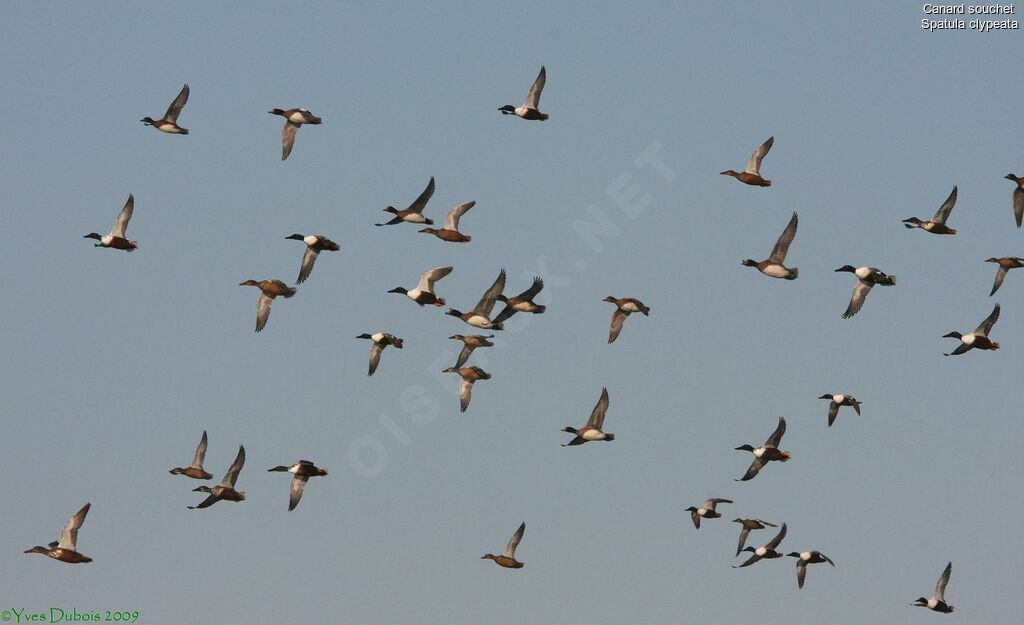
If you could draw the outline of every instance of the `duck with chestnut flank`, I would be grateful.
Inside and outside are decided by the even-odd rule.
[[[435,191],[435,181],[432,176],[424,190],[405,210],[399,210],[392,206],[386,206],[383,211],[396,215],[389,222],[373,224],[376,226],[395,225],[404,222],[433,225],[433,221],[425,217],[422,212]]]
[[[471,399],[471,395],[474,383],[479,380],[489,380],[493,376],[482,369],[476,366],[458,368],[454,367],[450,367],[444,370],[445,373],[453,372],[458,374],[462,379],[460,383],[459,393],[460,403],[460,412],[464,413],[467,409]]]
[[[423,272],[416,288],[409,290],[403,287],[397,287],[387,292],[403,294],[415,302],[421,307],[428,304],[440,307],[445,304],[445,299],[436,296],[434,292],[434,287],[435,283],[452,272],[453,268],[450,266],[434,268]]]
[[[475,200],[455,206],[447,215],[444,225],[442,229],[436,229],[429,227],[419,230],[420,233],[424,233],[431,234],[444,241],[460,243],[465,243],[471,240],[470,236],[462,234],[459,230],[459,221],[462,216],[475,205]]]
[[[999,343],[992,341],[988,338],[988,334],[998,319],[1000,314],[1000,305],[997,303],[990,314],[972,333],[965,335],[955,331],[949,333],[943,336],[943,338],[955,338],[960,340],[960,344],[953,352],[944,354],[944,356],[956,355],[960,355],[972,349],[991,350],[996,350],[1000,348]]]
[[[302,496],[304,488],[307,482],[311,477],[326,476],[328,473],[325,469],[316,467],[311,461],[305,460],[301,460],[290,466],[279,466],[269,469],[268,472],[287,472],[293,474],[293,478],[291,482],[289,504],[288,510],[291,511],[297,506]]]
[[[485,293],[472,311],[463,313],[455,309],[450,309],[444,314],[460,318],[466,323],[477,328],[495,330],[503,330],[503,323],[492,321],[489,317],[498,298],[505,286],[506,272],[502,269],[493,284]]]
[[[525,101],[521,106],[506,105],[498,109],[504,115],[514,115],[523,119],[544,121],[549,119],[549,115],[542,113],[539,109],[539,101],[541,94],[546,82],[546,70],[543,65],[538,75],[530,89]]]
[[[845,265],[834,272],[851,272],[859,279],[853,291],[848,307],[841,318],[847,319],[857,314],[861,309],[868,294],[875,285],[890,286],[896,284],[896,277],[885,273],[878,269],[871,267],[862,267],[856,268],[850,265]]]
[[[387,333],[381,333],[379,332],[372,335],[365,333],[358,336],[356,338],[373,340],[370,351],[369,362],[368,376],[372,376],[377,369],[383,349],[388,346],[393,346],[399,349],[403,349],[404,340]]]
[[[72,564],[92,562],[92,558],[85,556],[77,551],[77,535],[91,506],[90,502],[86,504],[71,517],[63,527],[59,540],[49,543],[48,547],[34,546],[23,553],[39,553],[59,561]]]
[[[240,445],[238,453],[221,482],[212,488],[204,485],[193,489],[193,492],[202,492],[207,493],[208,497],[196,506],[188,506],[189,509],[199,509],[206,508],[222,500],[240,502],[245,500],[245,493],[235,489],[236,481],[245,461],[245,447]]]
[[[294,234],[285,238],[288,240],[296,240],[304,242],[307,247],[302,259],[299,274],[295,284],[301,284],[307,279],[311,272],[320,252],[325,251],[335,252],[340,250],[340,246],[323,235],[308,235]]]
[[[131,252],[138,248],[138,242],[126,239],[126,230],[134,210],[134,199],[131,193],[124,206],[115,221],[110,233],[102,236],[95,232],[87,234],[82,238],[88,238],[100,241],[93,247],[100,247],[111,248]]]
[[[603,388],[602,393],[585,426],[581,429],[577,429],[570,426],[565,427],[562,431],[574,434],[575,438],[561,446],[577,446],[589,441],[615,441],[615,434],[603,432],[603,425],[609,402],[607,389]]]
[[[525,564],[515,559],[515,552],[525,532],[525,523],[524,521],[510,538],[506,545],[505,549],[501,555],[486,554],[480,559],[490,559],[500,566],[506,568],[518,569],[523,567]]]
[[[189,85],[185,84],[162,118],[158,120],[154,120],[147,116],[140,120],[144,125],[151,126],[165,133],[187,135],[190,131],[177,125],[177,119],[183,108],[187,103],[190,93]]]
[[[184,475],[189,478],[205,480],[212,479],[213,475],[203,470],[203,465],[208,443],[207,432],[204,430],[200,441],[195,452],[191,465],[185,468],[175,467],[168,472],[173,475]]]
[[[743,172],[736,172],[730,169],[719,173],[721,174],[731,176],[748,185],[766,187],[771,186],[772,182],[763,178],[759,171],[761,163],[766,154],[770,151],[774,141],[774,137],[771,137],[757,148],[751,156],[745,169]]]
[[[997,263],[998,267],[993,286],[990,293],[990,297],[1000,288],[1008,270],[1015,268],[1024,267],[1024,258],[1018,257],[1004,257],[1000,258],[992,257],[984,261]]]
[[[700,508],[692,506],[685,509],[690,512],[692,521],[696,529],[700,529],[701,518],[705,518],[709,519],[714,518],[720,518],[721,514],[716,512],[716,505],[720,503],[734,503],[730,500],[721,498],[708,498]]]
[[[946,222],[956,202],[958,190],[954,185],[952,192],[930,220],[924,221],[916,217],[913,217],[903,220],[905,227],[911,229],[918,228],[934,234],[947,235],[956,235],[956,230],[947,226]]]
[[[776,549],[785,537],[787,532],[787,525],[783,523],[779,532],[772,540],[765,545],[760,547],[746,547],[741,551],[746,552],[752,552],[752,556],[742,564],[737,566],[733,564],[733,568],[741,568],[749,566],[763,559],[772,559],[784,557]]]
[[[256,330],[258,334],[266,325],[274,299],[278,296],[282,296],[286,299],[293,297],[297,292],[297,288],[289,287],[280,280],[272,279],[257,281],[251,279],[238,284],[241,286],[253,286],[257,287],[261,290],[261,294],[258,300]]]
[[[286,120],[282,130],[282,161],[286,160],[289,156],[293,148],[296,135],[298,130],[303,124],[318,125],[322,123],[322,119],[316,116],[309,111],[303,108],[295,108],[284,110],[278,108],[274,108],[268,113],[284,117]]]
[[[764,444],[756,448],[747,443],[734,449],[748,451],[754,455],[754,459],[743,477],[735,481],[747,481],[755,477],[764,466],[771,461],[787,462],[791,456],[789,452],[779,450],[778,446],[786,430],[786,420],[780,416],[777,427]]]
[[[488,340],[495,335],[465,335],[457,334],[448,337],[453,340],[458,340],[463,342],[463,347],[454,366],[455,369],[459,369],[465,364],[474,349],[481,347],[493,347],[494,343]]]
[[[634,312],[639,312],[645,316],[649,316],[650,308],[637,299],[633,298],[616,298],[612,296],[608,296],[602,301],[616,304],[617,309],[613,312],[608,340],[609,344],[614,342],[620,333],[627,317]]]
[[[756,267],[760,272],[769,277],[790,280],[797,279],[799,272],[798,268],[788,268],[784,265],[785,257],[797,231],[798,223],[798,214],[794,212],[787,226],[776,242],[771,253],[767,259],[759,262],[748,258],[740,263],[745,266]]]
[[[525,312],[535,314],[541,314],[545,312],[547,306],[535,304],[533,300],[544,287],[543,279],[539,277],[534,277],[531,286],[526,290],[516,296],[509,298],[501,294],[497,295],[497,300],[503,302],[507,306],[495,317],[495,322],[499,323],[505,321],[517,312]]]
[[[825,394],[818,398],[830,400],[828,416],[828,426],[831,427],[836,419],[838,412],[840,406],[852,406],[857,414],[861,414],[860,406],[861,402],[849,395],[843,394]]]

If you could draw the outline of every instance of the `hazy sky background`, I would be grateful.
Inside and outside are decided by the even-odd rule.
[[[2,373],[0,608],[141,611],[140,623],[640,624],[645,623],[1007,623],[1020,621],[1023,412],[1019,395],[1024,348],[1024,270],[1012,271],[993,299],[991,256],[1024,255],[1024,231],[1014,228],[1007,172],[1022,174],[1020,32],[923,32],[921,3],[764,4],[705,2],[597,9],[588,3],[379,3],[362,5],[239,3],[21,3],[2,4],[5,118]],[[423,269],[454,265],[437,290],[455,308],[470,309],[503,266],[514,294],[542,275],[547,314],[511,320],[496,349],[478,350],[471,361],[494,375],[476,386],[469,412],[460,415],[450,367],[461,344],[446,338],[473,328],[386,291],[414,285]],[[798,591],[791,557],[733,571],[738,515],[789,523],[783,551],[821,549],[838,565],[810,567],[806,588]],[[295,280],[304,246],[284,236],[326,234],[343,248],[322,258],[295,298],[277,301],[265,332],[253,334],[257,290],[236,286],[246,278]],[[198,482],[166,473],[189,462],[203,428],[211,439],[205,467],[219,480],[242,442],[249,455],[237,485],[249,499],[194,512]],[[470,245],[446,244],[408,224],[376,229],[386,205],[407,206],[433,175],[438,188],[425,213],[439,222],[457,202],[478,201],[461,223]],[[78,547],[96,562],[72,567],[21,551],[52,539],[85,501],[93,502]],[[796,282],[768,279],[738,261],[765,258],[794,210],[801,220],[787,263],[802,270]],[[768,466],[753,482],[737,483],[752,458],[732,448],[765,440],[783,414],[792,462]],[[896,287],[874,289],[859,316],[842,321],[855,279],[832,270],[845,264],[876,266],[899,277]],[[612,399],[605,426],[617,441],[563,449],[562,426],[582,426],[605,385]],[[957,344],[943,333],[974,330],[996,301],[1004,308],[992,336],[1004,349],[944,359]],[[136,253],[97,249],[82,234],[107,231],[130,192],[137,200],[128,235],[141,243]],[[302,106],[323,117],[323,126],[301,128],[290,160],[280,162],[281,121],[267,110]],[[497,107],[521,103],[541,64],[548,70],[544,124],[503,117]],[[298,510],[287,512],[289,476],[265,471],[303,457],[331,471],[310,482]],[[960,191],[949,238],[903,229],[901,218],[931,216],[955,183]],[[743,167],[754,148],[772,134],[777,141],[761,168],[772,188],[747,187],[717,172]],[[639,297],[652,308],[651,317],[631,316],[616,344],[608,345],[609,295]],[[192,97],[178,120],[190,136],[164,135],[137,120],[161,115],[186,81]],[[947,561],[953,562],[949,618],[908,606],[931,590]],[[366,378],[369,343],[354,337],[378,330],[406,338],[405,350],[386,349],[376,376]],[[521,570],[503,570],[479,556],[499,551],[522,520]],[[683,509],[712,495],[736,500],[697,532]],[[862,417],[845,408],[827,429],[825,392],[849,392],[864,402]],[[594,244],[576,232],[597,213],[606,225]],[[631,195],[640,212],[619,207],[617,193]],[[668,170],[639,163],[654,150]]]

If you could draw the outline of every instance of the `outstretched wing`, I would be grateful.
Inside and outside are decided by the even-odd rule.
[[[287,119],[282,130],[282,161],[287,159],[293,148],[296,134],[300,126]]]
[[[207,432],[204,430],[203,434],[195,452],[191,467],[202,469],[208,444]]]
[[[273,301],[274,299],[261,292],[258,302],[257,313],[256,332],[260,332],[265,326],[269,317]]]
[[[538,109],[541,94],[546,82],[546,70],[543,65],[529,92],[524,103],[525,108]]]
[[[801,559],[797,557],[796,570],[798,582],[798,588],[802,589],[804,585],[805,578],[806,572],[806,563]]]
[[[1024,221],[1024,189],[1019,187],[1013,191],[1013,208],[1016,221],[1017,227],[1021,228]]]
[[[780,417],[777,427],[770,437],[766,440],[765,445],[767,447],[773,447],[777,448],[786,430],[786,422],[784,418]]]
[[[311,273],[315,262],[318,256],[319,251],[311,247],[307,247],[302,259],[300,270],[296,283],[297,284],[303,283]]]
[[[235,459],[222,480],[220,484],[222,486],[234,488],[236,481],[245,461],[245,453],[244,446],[240,445],[238,453]]]
[[[611,323],[608,341],[609,344],[616,340],[622,329],[624,323],[629,313],[625,312],[617,308],[613,313]]]
[[[939,579],[935,588],[934,598],[944,601],[944,593],[951,574],[952,564],[950,561]]]
[[[990,293],[990,297],[1000,288],[1007,273],[1007,270],[1000,265],[996,274],[994,283],[992,289]]]
[[[453,268],[450,266],[434,268],[424,272],[421,277],[416,289],[421,291],[425,291],[433,293],[434,284],[438,281],[452,272]]]
[[[134,206],[134,199],[131,193],[125,204],[114,223],[110,234],[117,237],[125,238],[125,233],[129,222],[133,214]]]
[[[187,102],[189,97],[190,91],[189,85],[185,84],[180,92],[173,102],[171,103],[164,116],[164,120],[175,123],[181,111]]]
[[[776,549],[786,536],[787,532],[787,527],[785,523],[783,523],[779,532],[766,546],[771,549]]]
[[[302,496],[303,490],[310,476],[299,475],[295,475],[291,482],[289,504],[289,511],[292,511],[298,504]]]
[[[957,186],[954,186],[952,192],[943,204],[942,204],[933,217],[932,221],[944,224],[955,205],[957,198],[958,191]]]
[[[741,553],[748,535],[750,531],[750,529],[742,525],[737,547],[736,556],[737,556]]]
[[[859,280],[854,288],[851,299],[846,310],[841,318],[847,319],[855,315],[861,310],[867,295],[874,286],[870,283]]]
[[[768,259],[769,261],[782,264],[785,260],[790,245],[794,239],[798,225],[798,214],[794,212],[787,226],[776,242]]]
[[[533,282],[530,287],[518,296],[519,299],[528,300],[533,300],[533,298],[537,296],[544,286],[543,278],[538,277],[534,277]]]
[[[459,227],[459,219],[475,205],[475,201],[472,201],[458,205],[451,209],[447,215],[443,228],[447,230],[452,230],[457,231]]]
[[[475,348],[476,347],[466,344],[465,343],[462,349],[454,366],[454,368],[458,369],[462,367],[468,359]]]
[[[503,553],[506,557],[514,558],[515,551],[523,536],[525,531],[525,523],[524,521],[510,538]]]
[[[1000,314],[1000,305],[996,303],[993,310],[990,314],[978,327],[975,331],[976,334],[987,336],[998,319]]]
[[[602,393],[589,418],[586,427],[602,429],[609,402],[608,392],[606,388],[603,388]]]
[[[407,209],[409,212],[416,213],[421,213],[434,192],[435,188],[435,182],[433,177],[431,177],[425,189]]]
[[[369,360],[369,366],[368,375],[372,376],[376,370],[384,347],[375,342],[371,346]]]
[[[76,547],[78,531],[81,527],[92,504],[87,503],[67,521],[61,532],[58,548],[75,551]]]
[[[460,383],[459,393],[460,401],[460,412],[465,412],[470,402],[473,385],[473,381],[468,381],[463,379]]]
[[[505,285],[506,273],[503,268],[491,287],[487,290],[472,312],[488,317],[493,309],[497,296],[502,293]]]
[[[745,170],[746,173],[750,173],[759,176],[759,169],[762,161],[765,156],[770,150],[774,141],[774,137],[771,137],[767,140],[754,151],[749,160]]]
[[[840,405],[834,401],[830,401],[829,407],[828,418],[828,425],[830,428],[833,424],[837,416]]]

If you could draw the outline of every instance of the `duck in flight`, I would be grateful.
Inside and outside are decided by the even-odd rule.
[[[990,294],[990,298],[1000,288],[1008,270],[1015,268],[1024,267],[1024,258],[1018,257],[1004,257],[1000,258],[992,257],[985,261],[997,263],[998,267],[993,286]]]
[[[474,383],[479,380],[489,380],[493,376],[477,366],[461,367],[463,368],[450,367],[444,370],[445,373],[453,372],[458,374],[462,379],[460,383],[459,393],[460,403],[460,412],[464,413],[467,409],[471,399],[471,395]]]
[[[440,307],[446,303],[444,299],[437,296],[434,292],[434,287],[435,283],[452,272],[453,268],[449,266],[430,269],[422,273],[417,287],[412,290],[408,290],[403,287],[397,287],[389,291],[389,293],[398,293],[403,294],[415,302],[421,307],[428,304]]]
[[[272,303],[277,296],[281,296],[287,299],[292,297],[296,294],[297,288],[289,287],[283,282],[275,279],[256,281],[251,279],[238,284],[241,286],[254,286],[259,288],[261,292],[258,302],[256,327],[255,332],[260,332],[266,325],[271,309]]]
[[[777,240],[769,257],[765,260],[759,262],[749,259],[741,261],[742,265],[756,268],[763,274],[770,277],[791,280],[797,279],[799,272],[798,268],[788,268],[783,264],[789,248],[795,236],[798,225],[798,214],[794,212],[787,226]]]
[[[238,453],[221,482],[212,488],[204,485],[193,489],[193,492],[205,492],[209,496],[196,506],[188,506],[189,509],[199,509],[206,508],[221,500],[240,502],[245,500],[245,493],[235,489],[236,481],[245,461],[245,447],[240,445]]]
[[[212,479],[213,475],[203,470],[203,465],[208,443],[207,432],[204,430],[200,441],[195,452],[193,460],[190,466],[185,468],[175,467],[168,472],[173,475],[184,475],[189,478],[205,480]]]
[[[475,205],[475,201],[470,201],[456,206],[448,212],[442,229],[436,229],[429,227],[424,228],[418,231],[421,233],[431,234],[444,241],[460,243],[466,243],[472,240],[470,236],[462,234],[459,230],[459,219]]]
[[[719,173],[721,174],[731,176],[748,185],[766,187],[771,186],[772,182],[763,178],[760,174],[760,166],[763,159],[770,150],[774,141],[774,137],[770,137],[752,153],[744,172],[737,172],[730,169]]]
[[[190,131],[177,125],[177,119],[183,108],[187,103],[190,93],[189,85],[185,84],[162,118],[158,120],[154,120],[147,116],[140,120],[144,125],[151,126],[165,133],[187,135]]]
[[[435,191],[435,179],[431,177],[425,189],[407,209],[399,210],[392,206],[386,206],[383,211],[396,215],[389,222],[373,224],[376,226],[395,225],[404,222],[432,225],[433,221],[423,216],[422,212]]]
[[[403,348],[404,340],[387,333],[376,333],[372,335],[365,333],[355,337],[362,339],[368,339],[372,341],[369,360],[368,376],[372,376],[377,369],[383,349],[388,346],[393,346],[399,349]]]
[[[828,416],[828,426],[831,427],[837,417],[840,406],[852,406],[857,414],[861,414],[860,406],[861,402],[849,395],[843,394],[825,394],[818,398],[830,400]]]
[[[834,562],[827,556],[818,551],[811,551],[802,552],[792,552],[787,554],[788,557],[797,557],[796,567],[796,571],[798,583],[798,588],[802,589],[804,585],[807,564],[823,563],[827,563],[834,567]]]
[[[945,601],[944,594],[947,585],[951,574],[952,563],[950,561],[937,582],[932,598],[927,598],[921,597],[915,600],[914,606],[919,607],[925,607],[931,610],[943,613],[953,613],[954,607]]]
[[[543,279],[539,277],[534,277],[530,287],[518,295],[510,298],[498,293],[497,300],[506,304],[505,308],[499,313],[495,319],[495,323],[500,323],[510,318],[517,312],[526,312],[534,314],[541,314],[545,312],[546,306],[534,303],[534,299],[544,287]]]
[[[752,556],[739,566],[733,565],[733,568],[741,568],[749,566],[763,559],[773,559],[782,557],[782,554],[776,550],[779,545],[785,537],[787,532],[787,525],[783,523],[779,532],[772,540],[765,545],[757,548],[747,546],[741,551],[746,552],[752,552]]]
[[[700,529],[701,518],[705,518],[709,519],[714,518],[720,518],[721,514],[716,512],[716,505],[720,503],[734,503],[730,500],[721,498],[708,498],[700,508],[692,506],[685,509],[690,512],[691,519],[696,529]]]
[[[850,265],[845,265],[834,272],[851,272],[859,279],[853,291],[848,307],[842,316],[843,319],[847,319],[857,314],[861,309],[868,294],[875,285],[891,286],[896,283],[896,277],[885,273],[878,269],[871,267],[862,267],[856,268]]]
[[[74,564],[92,562],[92,558],[85,556],[76,550],[78,533],[91,506],[90,502],[86,504],[71,517],[63,527],[59,540],[49,543],[48,547],[34,546],[23,553],[39,553],[62,562]]]
[[[930,220],[924,221],[916,217],[913,217],[903,220],[905,227],[911,229],[918,228],[934,234],[947,235],[956,235],[956,230],[947,226],[946,222],[956,202],[958,190],[954,185],[952,192]]]
[[[301,125],[305,124],[318,125],[322,123],[322,119],[316,116],[306,109],[300,108],[295,108],[284,110],[277,108],[273,108],[269,113],[275,115],[283,116],[286,120],[282,130],[282,161],[286,160],[290,154],[293,148],[296,134]]]
[[[1009,174],[1004,177],[1014,182],[1018,185],[1015,188],[1012,195],[1012,205],[1017,227],[1021,228],[1024,221],[1024,177],[1019,177],[1013,174]]]
[[[650,308],[637,299],[633,298],[616,298],[612,296],[608,296],[603,301],[615,304],[617,308],[613,312],[608,340],[609,344],[613,343],[617,338],[621,331],[624,323],[627,317],[634,312],[639,312],[645,316],[649,316]]]
[[[787,462],[791,456],[789,452],[779,450],[778,446],[786,430],[786,422],[784,418],[780,417],[777,428],[762,446],[756,448],[747,443],[734,449],[752,452],[755,458],[743,477],[735,481],[747,481],[755,477],[766,463],[773,461]]]
[[[546,82],[546,70],[543,65],[529,92],[523,104],[518,107],[511,105],[506,105],[498,109],[504,115],[514,115],[523,119],[544,121],[549,119],[549,115],[542,113],[539,109],[539,102],[541,94]]]
[[[605,416],[609,403],[609,396],[606,388],[602,388],[602,393],[585,426],[581,429],[577,429],[570,426],[565,427],[562,431],[574,434],[575,438],[561,446],[573,446],[580,445],[589,441],[611,441],[615,440],[615,435],[611,433],[607,433],[603,431],[603,427]]]
[[[325,469],[316,467],[313,463],[307,460],[301,460],[290,466],[279,466],[269,469],[268,472],[287,472],[293,474],[290,491],[289,506],[288,510],[291,511],[297,506],[302,496],[305,485],[311,477],[324,476],[328,474]]]
[[[736,554],[737,557],[742,551],[750,531],[755,530],[764,529],[767,527],[777,527],[777,525],[758,519],[745,519],[737,518],[732,521],[741,524],[741,529]]]
[[[450,309],[444,314],[460,318],[466,323],[477,328],[493,330],[503,330],[503,324],[489,318],[498,297],[504,289],[506,278],[506,271],[502,269],[493,284],[484,294],[476,306],[472,311],[465,313],[455,309]]]
[[[111,248],[131,252],[138,248],[138,242],[126,239],[126,230],[134,210],[134,199],[131,193],[124,206],[115,221],[110,233],[102,236],[95,232],[87,234],[82,238],[88,238],[100,241],[93,247],[100,247]]]
[[[494,337],[494,335],[465,335],[457,334],[448,337],[453,340],[458,340],[463,342],[463,347],[454,366],[455,370],[461,368],[466,362],[474,350],[479,347],[493,347],[494,343],[488,340]]]
[[[506,568],[518,569],[523,567],[524,563],[515,559],[515,552],[525,532],[525,523],[524,521],[510,538],[502,554],[497,556],[490,554],[486,554],[480,559],[490,559],[500,566]]]
[[[307,246],[302,259],[299,274],[295,284],[301,284],[309,277],[320,252],[325,251],[335,252],[340,250],[340,246],[323,235],[308,235],[294,234],[285,238],[288,240],[296,240],[304,242]]]
[[[944,354],[945,356],[956,355],[960,355],[972,349],[991,350],[996,350],[1000,347],[999,343],[992,341],[988,338],[988,334],[998,319],[1000,314],[1000,305],[997,303],[988,317],[971,333],[966,335],[962,335],[958,332],[954,331],[943,336],[943,338],[955,338],[960,340],[960,343],[953,352]]]

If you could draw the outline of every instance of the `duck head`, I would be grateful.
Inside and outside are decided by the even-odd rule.
[[[610,296],[605,297],[602,301],[606,302],[617,303],[616,297]]]
[[[459,371],[457,368],[453,367],[449,367],[442,371],[443,372],[447,373],[451,372],[455,372],[458,373]]]
[[[35,546],[23,552],[27,554],[32,553],[46,554],[50,551],[46,548],[41,546]]]
[[[356,338],[363,339],[371,339],[372,341],[372,337],[370,334],[364,333],[362,334],[357,336]]]
[[[802,555],[798,552],[791,552],[785,555],[788,557],[795,557],[800,558],[801,556]]]
[[[505,105],[497,109],[503,114],[508,115],[510,114],[515,115],[515,107],[511,105]]]
[[[269,469],[268,468],[268,472],[288,472],[289,468],[289,467],[279,465],[273,468]]]
[[[577,429],[573,427],[569,426],[565,426],[561,431],[575,434],[577,433]]]
[[[825,394],[818,398],[821,399],[827,399],[831,400],[833,399],[833,395],[831,394]]]
[[[294,234],[284,238],[288,239],[286,240],[304,240],[304,236],[300,234]]]
[[[209,486],[200,486],[193,489],[193,492],[202,492],[210,494],[212,494],[212,492]]]
[[[487,559],[496,560],[496,556],[495,556],[492,554],[486,554],[480,558],[483,559]]]
[[[685,511],[696,512],[698,509],[696,507],[692,506],[689,507],[684,509]]]
[[[954,331],[942,336],[944,337],[942,338],[949,338],[962,339],[963,337],[961,333],[956,331]]]
[[[991,257],[984,262],[993,262],[997,263],[1001,260],[1000,259],[993,257]]]
[[[397,214],[399,211],[395,207],[391,206],[386,206],[383,210],[384,212],[388,212],[393,214]]]
[[[140,121],[146,125],[154,125],[155,121],[148,116],[143,118]]]
[[[757,550],[752,546],[748,546],[741,550],[743,551],[740,552],[749,552],[753,553]]]
[[[856,268],[850,265],[845,265],[835,270],[835,272],[847,272],[854,273],[856,272]]]
[[[734,177],[738,177],[739,176],[738,172],[735,171],[731,169],[720,172],[720,175],[726,175]]]
[[[735,448],[735,450],[741,450],[751,452],[753,452],[755,448],[748,444],[745,444]]]
[[[1008,174],[1003,178],[1017,182],[1021,179],[1020,178],[1014,174],[1010,173],[1012,174]]]
[[[250,279],[243,282],[239,283],[240,286],[259,286],[259,283],[254,280]]]
[[[741,264],[745,266],[752,267],[757,266],[757,262],[751,259],[746,259],[742,261],[741,260]]]
[[[906,228],[918,228],[924,222],[916,217],[912,217],[907,219],[902,220]]]
[[[928,601],[926,598],[920,597],[915,600],[914,606],[921,607],[927,607]]]
[[[455,309],[450,309],[444,314],[456,317],[460,317],[464,314],[463,313]]]
[[[388,293],[392,293],[407,294],[407,289],[403,287],[396,287],[396,288],[389,290]]]
[[[99,240],[102,240],[102,236],[99,234],[94,232],[83,236],[83,238],[87,238]]]
[[[430,227],[426,227],[419,230],[417,231],[420,233],[435,234],[439,231],[435,229]]]
[[[458,340],[464,340],[465,336],[460,334],[456,334],[449,337],[449,339]]]

